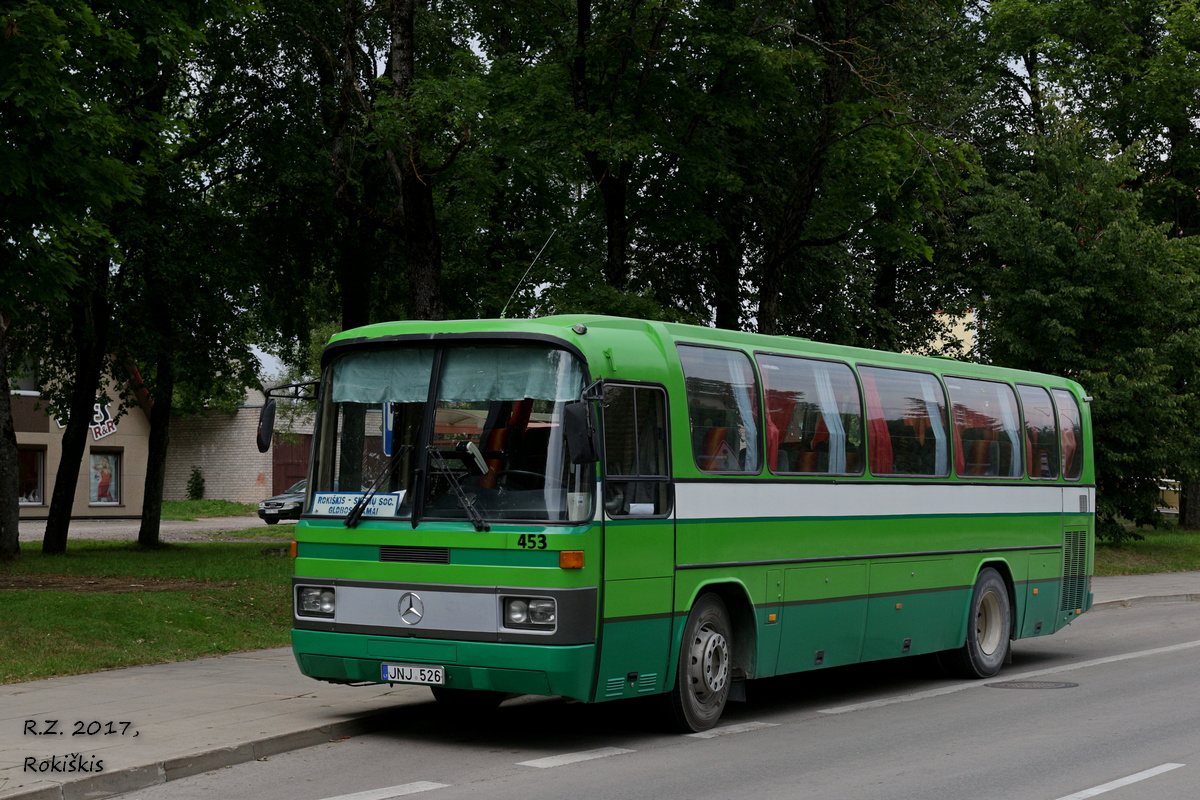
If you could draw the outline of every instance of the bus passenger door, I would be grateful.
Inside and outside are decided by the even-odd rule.
[[[604,579],[600,635],[601,651],[595,701],[662,692],[668,670],[674,589],[675,523],[669,464],[666,393],[658,386],[606,383],[602,403],[603,441],[601,503],[604,532]]]

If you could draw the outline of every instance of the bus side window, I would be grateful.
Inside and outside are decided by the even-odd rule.
[[[877,475],[916,475],[945,478],[950,473],[949,444],[945,397],[940,381],[932,374],[906,370],[863,366],[858,369],[862,377],[868,420],[868,443],[871,472]]]
[[[1081,414],[1076,400],[1073,394],[1063,389],[1054,389],[1053,393],[1058,412],[1058,417],[1062,459],[1062,478],[1069,480],[1077,480],[1081,477],[1083,458],[1083,444]]]
[[[1058,477],[1060,464],[1059,451],[1059,441],[1055,411],[1049,393],[1042,387],[1018,384],[1018,389],[1024,413],[1026,458],[1029,477],[1035,479],[1054,479]]]
[[[961,477],[992,477],[1019,478],[1023,476],[1022,461],[1017,445],[1020,438],[1017,404],[1013,389],[1006,383],[947,376],[946,383],[951,398],[954,429],[955,471]]]
[[[680,345],[678,349],[685,378],[693,455],[698,469],[707,472],[734,473],[758,473],[761,468],[759,440],[759,410],[757,381],[749,357],[741,351],[685,345]]]
[[[841,363],[776,355],[758,354],[757,359],[762,376],[766,401],[765,425],[767,434],[767,467],[776,474],[861,474],[861,406],[855,378],[849,366]]]
[[[670,512],[669,477],[665,394],[658,388],[606,384],[603,397],[604,459],[605,471],[604,494],[605,512],[612,517],[635,516],[661,516]]]

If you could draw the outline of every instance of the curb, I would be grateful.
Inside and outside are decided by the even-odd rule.
[[[1200,594],[1194,593],[1183,593],[1179,594],[1125,598],[1094,603],[1093,609],[1114,607],[1129,608],[1135,605],[1150,604],[1158,604],[1178,602],[1200,602]]]
[[[75,780],[56,782],[45,779],[32,786],[6,793],[0,787],[0,800],[94,800],[139,790],[171,781],[324,743],[367,733],[386,727],[391,718],[391,710],[365,712],[359,717],[332,724],[280,734],[241,744],[118,769],[111,772]]]

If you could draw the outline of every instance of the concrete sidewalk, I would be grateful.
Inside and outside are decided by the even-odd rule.
[[[342,687],[321,683],[299,675],[289,649],[281,648],[180,663],[139,667],[0,687],[0,800],[79,800],[104,797],[368,731],[392,723],[392,712],[401,706],[432,701],[427,688],[415,686]],[[1094,579],[1097,608],[1128,606],[1149,602],[1200,601],[1200,572]],[[57,721],[52,731],[46,732],[51,720]]]

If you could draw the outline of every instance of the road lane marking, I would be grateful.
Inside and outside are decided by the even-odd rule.
[[[1186,765],[1175,763],[1167,763],[1151,769],[1092,788],[1059,798],[1057,800],[1082,800],[1133,784]]]
[[[687,735],[690,738],[706,739],[713,738],[725,735],[740,733],[778,726],[776,723],[753,722],[725,726]]]
[[[424,781],[406,784],[326,798],[323,800],[389,800],[393,798],[447,787],[450,785]]]
[[[1004,680],[1009,681],[1023,680],[1133,659],[1180,651],[1200,647],[1200,641],[1192,641],[1164,647],[1112,656],[1083,662],[1010,675],[1005,675]],[[839,714],[930,698],[981,687],[987,685],[978,681],[967,681],[955,685],[927,691],[819,710],[820,714]]]
[[[565,754],[527,761],[518,762],[519,765],[541,768],[550,768],[578,762],[636,752],[632,750],[613,747],[605,747],[598,749]]]

